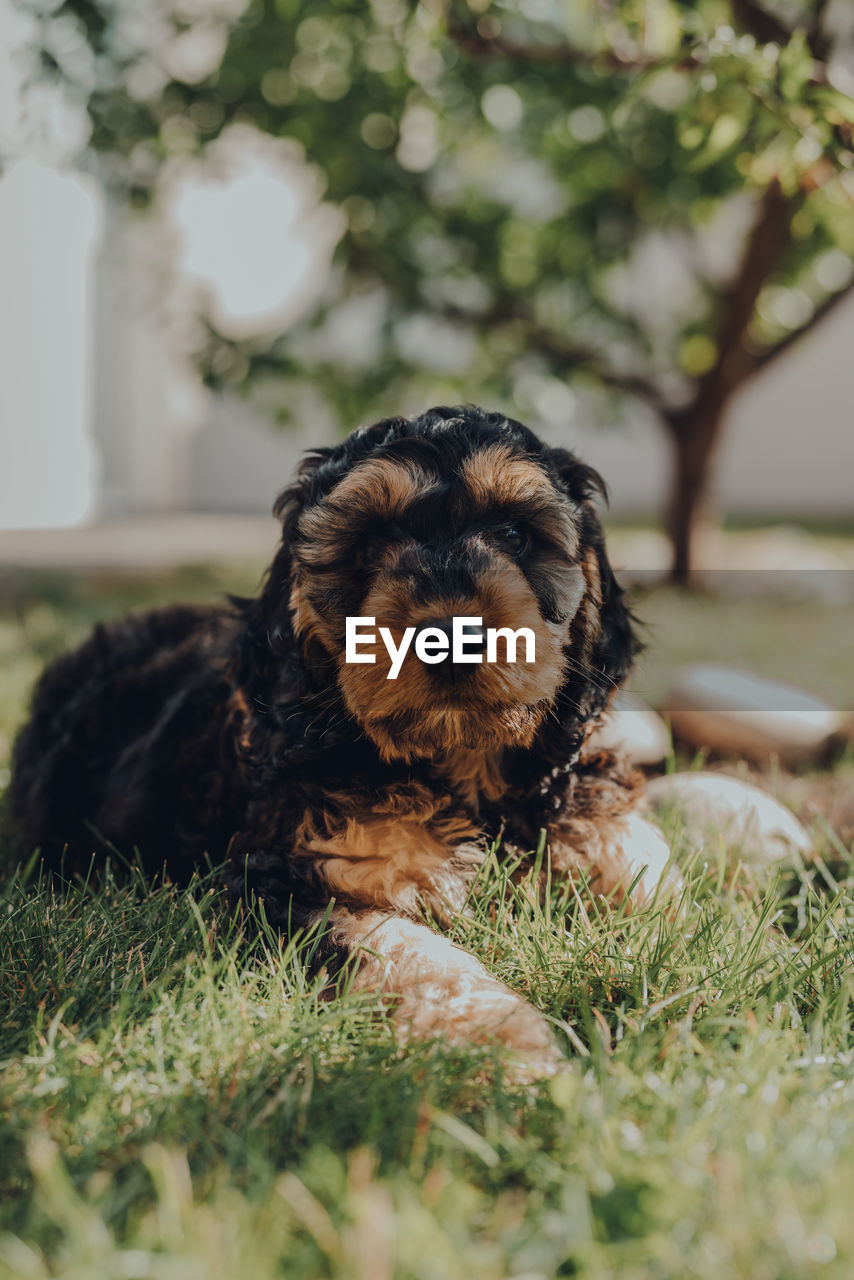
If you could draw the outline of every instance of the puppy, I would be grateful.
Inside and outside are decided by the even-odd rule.
[[[51,666],[35,689],[31,718],[15,743],[11,808],[28,850],[38,848],[50,865],[81,868],[111,845],[182,881],[203,859],[225,864],[229,895],[262,898],[269,921],[288,935],[328,921],[314,960],[332,973],[352,957],[358,985],[389,992],[401,1035],[442,1036],[452,1042],[498,1039],[519,1052],[533,1073],[554,1071],[561,1058],[549,1026],[539,1013],[423,920],[459,910],[492,838],[501,833],[505,849],[530,851],[546,829],[553,875],[584,872],[597,892],[619,898],[650,862],[635,896],[648,894],[667,857],[663,843],[637,815],[641,779],[616,756],[585,745],[638,650],[629,610],[609,565],[593,501],[605,491],[599,476],[567,451],[546,447],[522,424],[480,409],[439,407],[415,419],[385,419],[307,457],[275,505],[283,538],[259,596],[218,607],[171,607],[98,626],[86,643]],[[482,661],[489,636],[504,628],[533,636],[535,659]],[[354,619],[373,619],[391,642],[348,662],[347,636]],[[439,660],[456,618],[467,619],[465,661]],[[393,658],[409,629],[426,630],[431,644],[408,650],[392,679]]]

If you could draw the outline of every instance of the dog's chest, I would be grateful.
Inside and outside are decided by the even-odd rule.
[[[486,805],[491,805],[500,800],[508,786],[502,770],[502,752],[486,752],[465,747],[461,747],[445,754],[433,767],[432,775],[435,780],[454,791],[469,814],[478,815]]]
[[[448,908],[458,909],[463,903],[468,886],[483,857],[483,837],[477,822],[445,791],[437,792],[422,783],[415,782],[382,790],[357,803],[352,796],[334,797],[322,813],[307,810],[297,830],[294,846],[295,857],[311,859],[320,878],[337,899],[356,904],[415,914],[423,904],[440,914]]]

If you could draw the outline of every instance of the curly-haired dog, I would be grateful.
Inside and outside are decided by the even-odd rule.
[[[42,678],[13,756],[12,807],[27,844],[55,864],[86,866],[93,851],[113,844],[182,879],[204,859],[228,862],[228,891],[263,898],[268,919],[285,932],[316,925],[334,899],[318,961],[331,967],[361,950],[355,982],[393,993],[401,1032],[463,1040],[498,1038],[523,1053],[532,1070],[549,1071],[559,1058],[549,1025],[528,1003],[489,975],[479,962],[422,922],[461,905],[490,839],[501,831],[506,848],[529,851],[547,830],[553,875],[583,869],[598,892],[620,895],[650,862],[658,874],[667,855],[661,840],[638,816],[639,778],[616,755],[584,747],[638,648],[628,610],[608,563],[593,501],[603,482],[568,451],[546,448],[524,425],[474,408],[436,408],[415,419],[392,418],[358,430],[340,445],[311,453],[276,503],[283,538],[259,597],[220,607],[171,607],[97,627],[82,647],[58,660]],[[373,617],[399,642],[405,628],[431,626],[441,640],[453,616],[478,617],[485,628],[528,628],[536,638],[536,662],[432,663],[410,652],[393,680],[387,649],[377,645],[374,663],[345,661],[346,618]]]

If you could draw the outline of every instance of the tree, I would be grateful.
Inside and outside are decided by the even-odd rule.
[[[827,0],[801,6],[732,0],[585,0],[562,6],[538,0],[263,0],[163,0],[143,17],[131,0],[66,0],[43,18],[42,65],[88,106],[93,145],[111,182],[133,200],[146,202],[175,155],[201,154],[236,123],[297,141],[325,176],[326,194],[348,217],[332,279],[313,314],[287,333],[234,342],[209,324],[198,362],[209,381],[250,383],[275,374],[286,403],[288,380],[315,378],[347,424],[367,413],[392,411],[428,381],[457,397],[498,395],[523,409],[566,414],[572,388],[610,417],[640,401],[659,421],[672,447],[673,479],[668,517],[675,580],[687,581],[727,403],[744,381],[778,357],[854,288],[854,104],[833,54],[838,39]],[[639,256],[665,238],[679,285],[652,307],[630,287]],[[376,332],[369,356],[342,360],[334,354],[334,314],[369,300]],[[211,48],[206,65],[186,54]]]

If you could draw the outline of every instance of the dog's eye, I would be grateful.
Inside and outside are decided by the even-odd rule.
[[[382,542],[377,536],[361,538],[356,550],[355,561],[356,566],[360,568],[372,568],[376,563],[382,551]]]
[[[498,531],[498,538],[504,549],[514,555],[520,555],[526,550],[529,544],[529,539],[527,533],[518,527],[510,525],[504,527]]]
[[[405,535],[403,530],[399,525],[385,522],[381,528],[372,528],[363,532],[357,544],[356,549],[355,561],[357,566],[363,568],[373,568],[389,548],[403,540]]]

